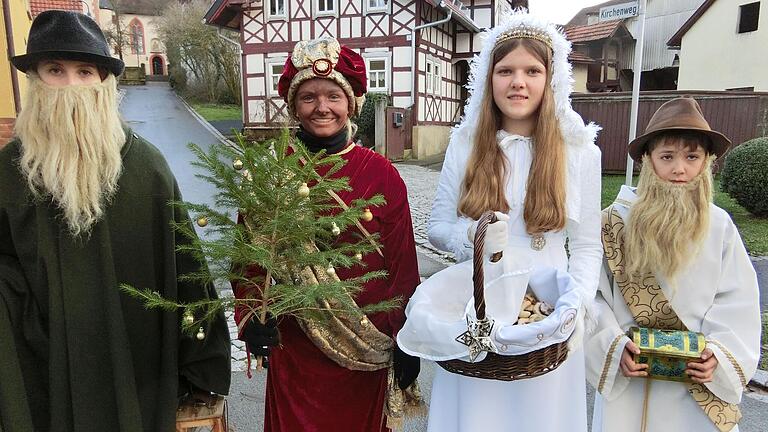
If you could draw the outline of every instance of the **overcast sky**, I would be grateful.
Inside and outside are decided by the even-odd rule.
[[[542,16],[548,20],[557,24],[565,24],[580,10],[585,7],[592,6],[603,2],[606,0],[529,0],[529,7],[531,13]]]

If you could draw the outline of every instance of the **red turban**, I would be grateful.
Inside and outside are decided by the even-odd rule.
[[[300,41],[295,47],[292,54],[286,61],[283,72],[278,82],[278,93],[287,102],[290,112],[295,116],[294,96],[297,89],[304,81],[315,78],[323,78],[333,80],[344,90],[349,100],[350,115],[357,115],[361,110],[367,88],[367,76],[364,59],[357,53],[345,46],[342,47],[336,39],[328,37],[307,41]]]

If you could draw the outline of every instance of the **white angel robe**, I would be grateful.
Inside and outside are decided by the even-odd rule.
[[[438,367],[432,387],[428,427],[429,432],[471,432],[478,431],[499,432],[526,431],[549,432],[584,432],[587,428],[583,349],[569,352],[567,360],[555,370],[539,377],[509,382],[472,378],[450,373]],[[531,139],[499,131],[497,138],[509,163],[506,197],[511,207],[509,214],[509,247],[530,256],[534,267],[552,267],[569,272],[585,299],[594,298],[603,253],[600,241],[600,152],[591,139],[578,145],[568,145],[567,196],[567,225],[565,231],[545,234],[546,246],[538,251],[531,248],[531,238],[526,232],[523,217],[523,207],[528,174],[532,160]],[[453,139],[447,151],[429,224],[429,241],[440,249],[454,253],[458,261],[471,260],[473,247],[466,232],[474,220],[456,215],[461,187],[471,149],[471,142]],[[566,236],[569,240],[570,259],[565,250]],[[504,345],[496,342],[497,347]]]
[[[759,291],[755,272],[735,225],[725,211],[712,204],[710,208],[710,228],[699,253],[677,278],[677,291],[674,295],[662,278],[656,278],[672,308],[689,330],[703,333],[718,362],[712,382],[704,384],[709,390],[724,401],[736,404],[740,402],[743,390],[755,372],[759,355],[760,331]],[[624,377],[619,368],[621,354],[629,338],[624,334],[635,322],[617,285],[609,286],[608,269],[603,269],[597,298],[598,306],[598,325],[593,333],[585,337],[585,352],[587,359],[587,377],[599,392],[595,402],[592,432],[640,432],[646,379]],[[690,431],[705,432],[718,430],[702,409],[688,393],[685,383],[651,380],[648,401],[647,432]],[[622,219],[626,222],[630,204],[637,199],[632,187],[623,186],[614,205]],[[737,432],[738,426],[730,431]]]

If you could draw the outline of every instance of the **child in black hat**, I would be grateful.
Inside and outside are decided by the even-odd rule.
[[[600,310],[597,329],[586,339],[587,376],[599,393],[595,403],[593,431],[639,430],[643,432],[680,431],[737,431],[741,414],[738,407],[744,388],[756,369],[759,356],[760,326],[758,290],[756,275],[737,229],[726,212],[712,203],[712,161],[725,153],[731,142],[723,135],[709,127],[697,102],[691,98],[677,98],[666,103],[652,116],[645,134],[630,142],[629,153],[642,166],[637,189],[623,186],[613,204],[603,211],[602,236],[605,258],[597,299]],[[641,353],[639,345],[677,347],[699,357],[683,361],[676,367],[653,360],[644,365],[633,357]],[[645,328],[636,333],[659,335],[634,342],[624,333],[631,327]],[[698,342],[697,333],[703,336],[706,348]],[[686,335],[694,340],[684,343]]]
[[[30,77],[26,97],[15,127],[16,138],[0,151],[0,362],[0,429],[48,431],[173,431],[178,395],[191,386],[226,395],[230,379],[229,335],[223,314],[199,331],[197,339],[181,334],[179,313],[151,310],[119,291],[120,283],[153,290],[168,298],[191,301],[217,296],[213,287],[179,279],[179,275],[206,271],[205,264],[176,250],[192,240],[176,235],[171,225],[190,222],[188,215],[168,202],[181,200],[177,183],[161,153],[121,123],[116,103],[116,78],[123,70],[123,61],[111,57],[104,35],[93,20],[79,13],[50,10],[39,15],[31,26],[27,54],[11,58],[14,65]]]

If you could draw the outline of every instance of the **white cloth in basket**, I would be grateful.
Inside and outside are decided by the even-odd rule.
[[[514,252],[514,248],[506,248],[501,260],[496,263],[484,261],[486,309],[486,315],[495,321],[492,333],[493,341],[501,355],[519,355],[567,340],[574,328],[581,300],[574,281],[567,273],[549,267],[533,270],[529,256]],[[398,333],[397,342],[401,349],[408,354],[430,360],[439,361],[458,359],[468,361],[468,347],[457,341],[456,337],[467,330],[467,318],[475,319],[473,292],[473,261],[465,261],[442,270],[422,283],[411,298],[406,309],[407,320],[404,326]],[[525,325],[512,325],[517,319],[528,284],[538,298],[556,306],[550,317],[539,322]],[[475,361],[483,360],[486,354],[482,353]]]

